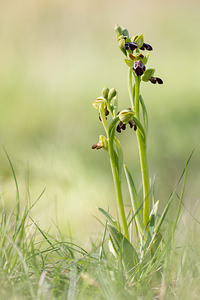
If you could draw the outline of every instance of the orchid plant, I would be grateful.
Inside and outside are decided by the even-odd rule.
[[[143,35],[130,36],[128,30],[115,24],[115,29],[118,45],[120,49],[125,57],[124,61],[128,68],[128,85],[130,100],[130,108],[125,108],[118,112],[118,93],[116,89],[104,87],[102,91],[102,95],[93,102],[93,107],[98,111],[99,119],[103,126],[106,135],[99,135],[99,141],[91,147],[94,149],[103,149],[107,151],[110,158],[110,163],[115,187],[118,206],[119,217],[119,221],[114,219],[108,212],[101,208],[99,209],[107,219],[110,241],[110,247],[115,256],[120,258],[126,270],[130,272],[135,266],[140,261],[147,255],[152,255],[161,244],[163,239],[160,233],[160,228],[164,220],[173,198],[175,191],[171,195],[163,212],[158,218],[158,206],[159,200],[155,202],[150,181],[147,157],[147,145],[148,115],[144,100],[141,94],[141,85],[147,82],[160,85],[164,83],[161,78],[155,76],[155,69],[147,67],[149,57],[149,53],[153,50],[152,46],[144,41]],[[139,194],[130,171],[123,161],[123,153],[119,135],[129,126],[137,137],[143,192],[142,198]],[[122,175],[124,170],[130,195],[131,207],[130,214],[126,214],[122,190]],[[135,250],[136,240],[140,242],[140,251]],[[133,223],[135,226],[136,235],[133,240]],[[176,216],[176,223],[180,212],[180,204]],[[181,179],[185,173],[185,169],[180,179]],[[179,198],[181,203],[182,197]]]

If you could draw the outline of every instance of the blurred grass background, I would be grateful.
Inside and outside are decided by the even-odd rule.
[[[103,151],[92,151],[90,146],[98,141],[98,135],[103,133],[97,114],[91,104],[105,86],[118,88],[120,108],[130,107],[127,89],[127,68],[123,60],[123,56],[118,48],[113,28],[116,23],[129,29],[130,35],[144,34],[145,41],[153,46],[154,50],[151,54],[148,66],[156,68],[156,75],[164,80],[164,86],[143,84],[142,91],[149,115],[148,157],[151,177],[156,176],[155,197],[160,200],[162,207],[176,183],[192,150],[196,149],[189,167],[184,203],[195,216],[199,216],[198,211],[193,212],[199,199],[200,171],[200,57],[199,16],[200,2],[195,0],[187,1],[122,1],[56,0],[15,1],[8,0],[1,3],[0,16],[0,141],[6,149],[14,166],[19,184],[22,201],[29,197],[33,203],[45,187],[45,192],[33,212],[33,217],[44,228],[49,228],[55,221],[66,235],[70,230],[74,238],[82,241],[87,237],[96,235],[99,229],[98,223],[93,216],[100,216],[96,207],[108,208],[116,215],[114,191],[107,153]],[[11,209],[15,204],[15,187],[11,169],[2,147],[0,153],[0,185],[5,202]],[[127,130],[120,136],[124,149],[125,162],[129,165],[137,185],[141,183],[136,141],[132,131]],[[191,220],[186,211],[185,222]]]

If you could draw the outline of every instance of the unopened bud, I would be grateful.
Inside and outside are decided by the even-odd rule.
[[[117,23],[114,28],[115,32],[120,35],[123,35],[123,31],[121,27],[120,27]]]
[[[108,97],[108,101],[112,101],[110,100],[115,97],[117,93],[116,89],[112,88],[109,90]]]
[[[129,33],[127,29],[123,29],[122,34],[127,37],[129,37]]]
[[[104,87],[102,91],[102,94],[105,99],[109,98],[108,97],[109,89],[110,88]]]
[[[124,50],[125,44],[125,40],[124,36],[120,36],[118,39],[118,44],[119,48]]]

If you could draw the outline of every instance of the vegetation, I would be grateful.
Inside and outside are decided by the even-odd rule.
[[[199,257],[200,240],[199,231],[199,116],[199,98],[200,94],[198,70],[199,58],[196,54],[200,45],[198,37],[199,19],[199,1],[164,3],[159,2],[129,3],[125,5],[111,1],[105,3],[86,1],[67,4],[61,1],[51,3],[46,0],[34,2],[34,6],[23,1],[14,9],[9,0],[1,8],[0,91],[0,138],[4,147],[0,147],[0,211],[1,215],[0,260],[0,298],[5,299],[198,299],[200,274]],[[117,237],[113,243],[117,244],[119,235],[112,228],[118,222],[122,231],[120,216],[117,210],[112,175],[110,169],[108,151],[92,151],[89,146],[96,141],[97,133],[105,135],[90,103],[102,85],[118,87],[119,111],[131,107],[126,87],[127,65],[120,62],[121,56],[113,40],[112,25],[116,18],[119,23],[125,24],[136,33],[141,30],[155,48],[148,63],[149,68],[154,66],[165,83],[161,87],[142,82],[142,93],[149,116],[148,145],[148,164],[151,189],[150,206],[154,198],[160,200],[157,212],[157,222],[161,217],[172,191],[173,197],[169,210],[161,227],[162,241],[157,252],[146,256],[142,263],[129,272],[124,261],[122,243],[118,245],[119,257],[111,251],[109,234]],[[143,197],[138,156],[136,132],[128,126],[126,130],[115,134],[120,141],[128,171],[134,182],[141,205]],[[139,214],[130,216],[132,208],[125,175],[122,175],[123,202],[130,232],[130,221]],[[130,243],[141,258],[140,240],[133,223]],[[174,223],[182,194],[182,186],[187,172],[186,186],[177,225],[174,232]],[[190,164],[184,167],[184,161],[195,148]],[[110,113],[107,120],[110,124],[112,118]],[[134,14],[142,9],[142,23],[140,13]],[[97,212],[97,205],[104,208]],[[186,73],[186,61],[190,65]],[[97,216],[99,223],[93,216]]]
[[[179,227],[184,227],[183,232],[175,233],[175,240],[172,246],[170,238],[174,223],[165,223],[165,242],[163,247],[155,251],[152,257],[147,255],[128,272],[124,271],[120,262],[116,263],[116,259],[107,247],[108,239],[105,235],[106,227],[102,237],[98,237],[98,242],[92,244],[89,252],[80,247],[63,234],[58,227],[56,237],[42,230],[36,221],[32,220],[31,213],[33,208],[41,198],[42,193],[32,205],[27,201],[25,207],[21,207],[18,191],[19,191],[17,181],[15,181],[17,193],[16,206],[12,211],[8,212],[5,206],[4,200],[1,194],[3,209],[1,220],[0,257],[1,268],[0,275],[1,286],[0,297],[5,299],[113,299],[198,299],[199,293],[199,279],[200,275],[198,230],[199,226],[198,220],[193,219],[196,226],[185,228],[183,224]],[[121,249],[122,259],[128,267],[133,249],[129,250],[124,242],[124,250]],[[117,243],[119,237],[113,227],[109,231]],[[122,256],[126,250],[127,257]],[[184,239],[179,238],[184,234]],[[12,174],[16,180],[15,173]]]

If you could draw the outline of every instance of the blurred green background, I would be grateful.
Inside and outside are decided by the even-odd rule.
[[[98,141],[98,135],[103,133],[97,114],[91,104],[105,86],[118,88],[120,108],[130,107],[127,89],[127,67],[123,61],[124,57],[118,48],[113,28],[116,23],[129,29],[130,35],[144,34],[145,41],[153,46],[154,50],[150,56],[148,67],[156,67],[156,75],[164,80],[164,86],[143,84],[142,91],[149,115],[148,155],[151,179],[156,175],[155,196],[161,200],[161,208],[171,193],[192,150],[196,149],[189,167],[184,203],[192,213],[199,198],[200,172],[200,43],[199,31],[200,27],[200,2],[195,0],[169,1],[121,1],[57,0],[14,1],[8,0],[1,3],[0,18],[0,141],[6,149],[13,164],[19,184],[22,204],[29,197],[34,202],[45,187],[45,192],[31,214],[42,228],[54,230],[54,222],[58,224],[63,232],[67,234],[71,231],[74,238],[80,241],[90,237],[94,238],[101,228],[94,216],[101,217],[97,210],[99,206],[110,210],[116,216],[114,190],[108,157],[105,151],[92,151],[90,146]],[[0,152],[0,186],[7,207],[14,208],[16,191],[11,169],[2,146]],[[133,131],[128,130],[120,136],[124,149],[125,160],[132,172],[136,183],[140,186],[141,182],[137,152],[137,146]],[[195,217],[200,216],[196,210]]]

